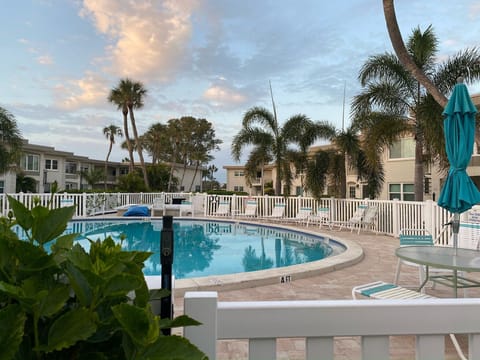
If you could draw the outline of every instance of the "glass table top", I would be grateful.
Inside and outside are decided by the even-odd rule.
[[[404,260],[419,264],[435,267],[470,272],[480,272],[480,251],[469,249],[459,248],[455,249],[451,247],[433,246],[404,246],[396,249],[396,256]]]

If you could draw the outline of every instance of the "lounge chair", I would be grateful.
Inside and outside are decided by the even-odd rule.
[[[311,216],[312,212],[312,208],[310,207],[300,207],[300,208],[295,217],[283,218],[280,220],[284,222],[297,223],[307,223],[309,216]]]
[[[358,232],[360,232],[362,219],[367,208],[367,205],[362,204],[360,205],[359,205],[352,217],[347,221],[335,221],[330,223],[333,225],[337,225],[339,228],[341,231],[344,227],[349,229],[353,232],[353,228],[358,228]]]
[[[225,217],[230,215],[230,203],[227,201],[220,201],[218,206],[214,213],[212,214],[215,216],[221,216]]]
[[[282,203],[278,203],[274,205],[274,206],[271,214],[269,215],[264,216],[263,219],[270,220],[280,220],[284,217],[286,205]]]
[[[245,211],[243,213],[239,213],[235,215],[238,217],[250,218],[254,218],[256,217],[257,205],[257,201],[255,200],[247,200],[246,203],[245,207]]]
[[[360,295],[374,299],[389,300],[425,299],[435,299],[435,297],[412,290],[393,284],[380,281],[370,283],[356,286],[352,290],[352,298],[357,300],[357,295]],[[454,334],[450,334],[450,337],[455,348],[459,356],[462,360],[467,360]]]
[[[164,197],[159,197],[161,198],[155,198],[153,202],[152,209],[152,216],[162,216],[164,215],[165,203]]]
[[[308,218],[307,223],[307,227],[311,224],[318,224],[321,229],[322,225],[327,225],[331,230],[330,213],[330,209],[327,207],[318,207],[315,214],[311,214]]]
[[[373,205],[374,206],[368,206],[364,213],[363,217],[361,218],[360,225],[358,230],[358,234],[362,228],[364,229],[368,229],[372,230],[375,228],[378,214],[378,207]]]

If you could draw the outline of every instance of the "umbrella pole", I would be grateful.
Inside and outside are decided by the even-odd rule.
[[[452,224],[453,240],[453,246],[455,250],[455,255],[457,255],[458,241],[458,236],[460,224],[460,214],[458,213],[454,213]]]

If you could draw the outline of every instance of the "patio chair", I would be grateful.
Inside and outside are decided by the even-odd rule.
[[[300,207],[300,208],[295,217],[291,217],[283,218],[281,220],[282,222],[297,223],[307,223],[309,216],[311,216],[312,212],[312,208],[310,207]]]
[[[476,250],[480,250],[480,223],[466,222],[461,222],[460,224],[458,236],[458,247],[461,248]],[[437,283],[449,287],[454,287],[454,276],[452,271],[439,271],[434,275],[429,277],[433,281],[434,287]],[[468,288],[479,287],[480,284],[478,280],[473,279],[466,277],[467,272],[458,272],[457,277],[457,288],[464,288],[464,296],[467,297],[468,292]],[[432,272],[430,268],[428,272]],[[448,245],[453,246],[453,243]]]
[[[380,281],[359,285],[352,288],[352,298],[357,300],[357,295],[361,295],[372,299],[391,300],[423,299],[435,299],[436,297],[405,288],[397,285]],[[468,360],[464,354],[454,334],[449,334],[452,342],[459,356],[463,360]]]
[[[262,218],[266,220],[280,220],[284,217],[286,205],[282,203],[278,203],[274,205],[272,212],[270,215],[263,216]]]
[[[164,214],[165,202],[164,197],[159,197],[161,198],[155,198],[153,202],[152,209],[152,216],[163,216]]]
[[[343,229],[344,227],[349,229],[353,232],[354,227],[355,228],[359,228],[358,233],[360,230],[362,219],[367,208],[367,205],[363,204],[359,205],[352,217],[347,221],[337,221],[331,222],[332,225],[336,225],[339,226],[339,231]]]
[[[378,207],[373,205],[367,207],[361,219],[360,224],[358,228],[358,234],[362,228],[364,229],[368,229],[372,231],[373,231],[375,227],[378,214]]]
[[[192,201],[183,200],[180,205],[179,208],[179,216],[182,216],[190,214],[193,218],[194,214],[194,209]]]
[[[257,205],[257,201],[255,200],[247,200],[245,205],[245,209],[243,213],[239,213],[235,215],[238,217],[250,218],[254,218],[256,217]]]
[[[401,229],[399,235],[400,247],[405,246],[434,246],[433,236],[425,229]],[[400,273],[402,265],[405,264],[405,265],[417,267],[419,272],[419,284],[422,284],[425,279],[425,267],[421,265],[399,259],[398,259],[395,273],[394,278],[394,284],[398,285],[399,281]]]
[[[323,225],[327,225],[331,230],[330,213],[330,209],[327,207],[317,207],[316,213],[309,216],[307,222],[307,227],[311,224],[315,224],[319,225],[320,229]]]
[[[230,203],[227,201],[220,201],[218,206],[216,210],[213,214],[215,216],[229,216],[230,214]]]

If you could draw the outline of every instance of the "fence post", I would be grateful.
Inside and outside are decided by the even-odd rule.
[[[208,358],[212,360],[216,359],[217,322],[217,314],[218,296],[217,292],[186,292],[184,296],[184,314],[202,323],[202,325],[196,326],[188,326],[184,328],[184,335],[189,341],[195,345],[208,356]]]
[[[87,195],[84,191],[82,194],[83,199],[82,202],[82,215],[83,217],[87,217]]]
[[[398,199],[393,199],[392,212],[392,226],[393,236],[397,238],[400,230],[399,227],[399,218],[400,214],[399,207],[399,203]]]
[[[432,221],[433,217],[433,201],[431,200],[426,200],[424,203],[424,227],[433,237],[435,233],[436,235],[436,229],[434,229],[434,222]]]

